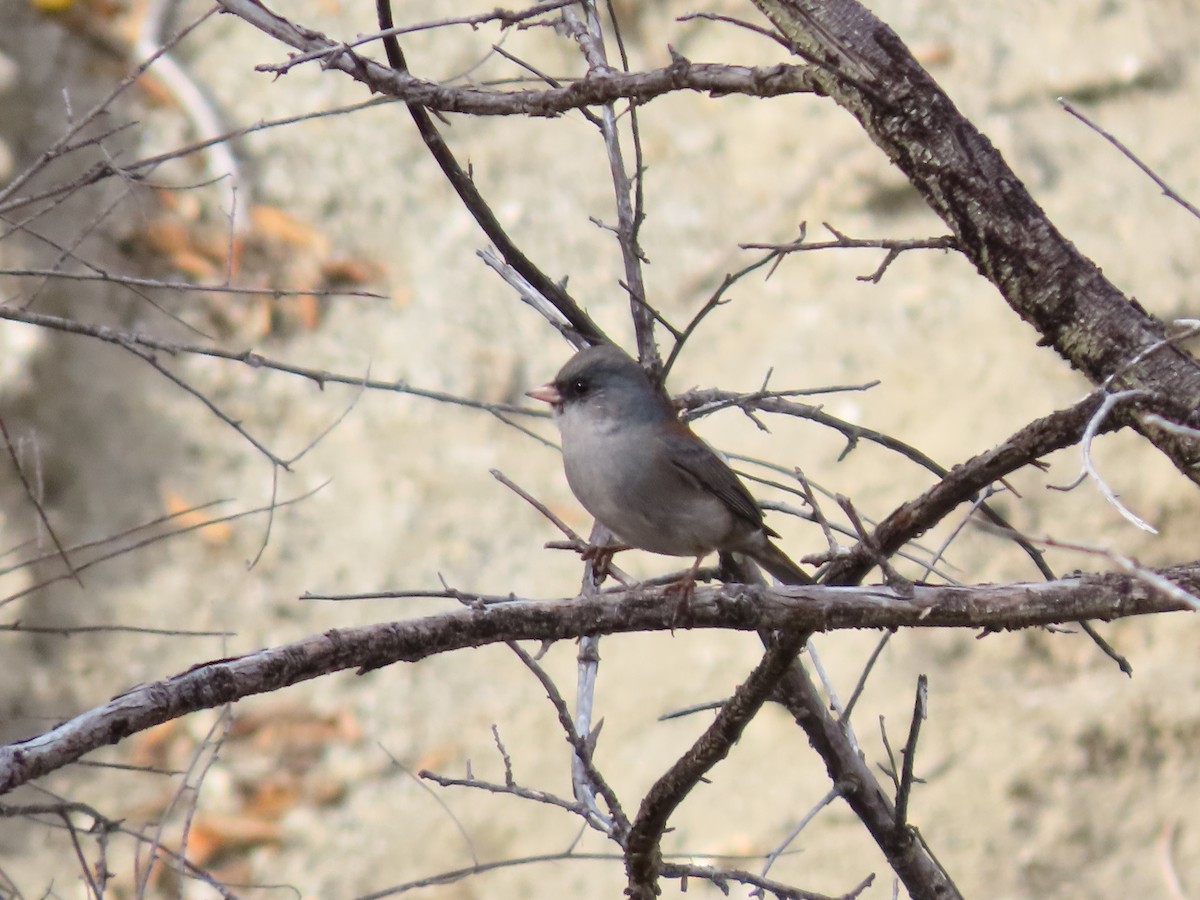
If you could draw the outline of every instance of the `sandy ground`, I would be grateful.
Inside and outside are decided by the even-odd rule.
[[[488,474],[497,467],[584,529],[554,453],[484,414],[390,393],[363,393],[207,360],[184,360],[177,369],[281,456],[297,454],[353,404],[349,414],[278,485],[283,498],[323,489],[275,516],[263,556],[264,517],[240,520],[230,533],[170,540],[89,570],[83,587],[59,584],[3,612],[36,625],[123,624],[228,631],[232,637],[5,636],[0,706],[4,739],[24,737],[127,688],[212,659],[338,627],[444,610],[436,601],[300,602],[304,591],[340,593],[437,586],[545,597],[570,596],[579,580],[575,561],[541,547],[554,531]],[[907,632],[891,640],[855,717],[868,759],[883,761],[879,716],[895,742],[907,726],[917,674],[929,674],[931,695],[911,816],[968,897],[1010,898],[1200,896],[1200,672],[1193,619],[1173,616],[1103,629],[1136,668],[1130,681],[1080,635]],[[522,784],[568,793],[568,751],[540,688],[507,649],[483,649],[355,677],[341,674],[236,706],[241,727],[206,771],[194,836],[216,845],[211,865],[233,883],[292,886],[303,897],[349,897],[479,861],[563,851],[579,825],[551,808],[457,789],[428,793],[406,771],[503,777],[490,726],[498,727]],[[1200,197],[1199,11],[1184,0],[956,3],[891,0],[876,5],[966,112],[996,143],[1060,228],[1144,306],[1163,317],[1195,316],[1197,223],[1054,101],[1068,94],[1193,201]],[[436,172],[400,106],[386,106],[257,133],[238,144],[257,199],[313,225],[327,244],[299,244],[283,256],[344,255],[378,264],[385,300],[335,299],[317,327],[260,336],[236,309],[223,342],[312,367],[489,399],[510,399],[553,373],[569,349],[474,257],[484,240]],[[770,280],[746,279],[680,359],[673,386],[757,387],[770,367],[774,387],[882,382],[871,391],[828,396],[830,412],[901,437],[948,465],[965,459],[1087,390],[959,257],[907,253],[877,286],[854,280],[879,264],[876,253],[839,251],[789,259]],[[737,243],[791,239],[799,222],[828,222],[854,236],[921,237],[945,230],[842,112],[812,96],[767,102],[682,96],[657,101],[643,112],[649,216],[644,234],[651,298],[667,317],[684,322],[726,273],[751,260]],[[271,465],[203,406],[123,350],[4,324],[0,400],[61,537],[72,542],[97,539],[162,515],[168,496],[248,510],[271,499]],[[447,134],[516,239],[622,340],[630,338],[616,244],[587,218],[613,219],[602,148],[590,126],[570,116],[555,121],[454,121]],[[752,636],[681,633],[604,639],[598,705],[605,722],[598,761],[629,809],[708,721],[701,717],[659,724],[660,713],[727,694],[758,657]],[[1119,435],[1097,445],[1097,463],[1128,504],[1162,530],[1158,539],[1139,534],[1087,485],[1067,494],[1044,490],[1077,474],[1078,454],[1060,454],[1049,473],[1020,473],[998,503],[1021,528],[1165,562],[1196,558],[1195,490],[1134,438]],[[675,820],[667,849],[718,858],[770,850],[829,788],[820,762],[782,712],[768,709]],[[4,0],[0,48],[18,64],[18,88],[0,97],[0,133],[20,166],[64,129],[64,87],[76,111],[120,74],[121,65],[16,0]],[[277,81],[252,69],[285,53],[232,17],[209,21],[178,53],[232,124],[297,114],[367,99],[349,80],[309,65]],[[699,426],[720,447],[794,465],[876,517],[930,483],[911,463],[865,446],[840,463],[841,440],[806,423],[772,422],[770,435],[728,412]],[[811,890],[840,893],[875,871],[867,897],[891,897],[892,878],[857,821],[837,803],[813,823],[772,875]],[[424,891],[433,897],[615,897],[624,883],[618,863],[584,861],[519,867]],[[25,896],[83,896],[77,863],[62,832],[16,820],[0,826],[0,867]],[[677,23],[658,5],[643,12],[634,63],[664,65],[668,42],[696,61],[774,62],[778,48],[727,26]],[[25,803],[65,794],[135,824],[161,810],[176,781],[78,766],[19,793]],[[159,213],[155,197],[114,184],[41,223],[66,242],[111,199],[122,205],[81,250],[115,268],[152,264],[121,257],[121,241]],[[129,292],[54,282],[39,291],[36,308],[196,340]],[[95,754],[93,760],[185,767],[216,714]],[[489,30],[415,36],[408,47],[413,68],[438,78],[468,70],[496,36]],[[993,538],[969,533],[949,553],[964,582],[1036,577],[1019,553]],[[371,30],[370,5],[314,0],[288,5],[294,19],[343,38]],[[174,109],[137,102],[138,128],[118,138],[130,151],[157,152],[188,136]],[[840,634],[819,639],[821,657],[845,697],[878,635]],[[577,71],[572,48],[540,30],[512,36],[505,48],[556,72]],[[4,549],[41,533],[7,468],[0,490]],[[174,298],[173,310],[205,331],[231,315],[211,299]],[[132,842],[115,838],[108,853],[117,896],[133,891]],[[794,556],[822,548],[818,531],[771,516]],[[546,665],[571,695],[575,647],[552,648]],[[6,265],[46,258],[33,241],[0,244]],[[53,569],[2,575],[3,597]],[[159,172],[159,184],[199,180],[183,165]],[[630,558],[637,572],[666,572],[671,561]],[[32,282],[8,280],[3,296],[29,298]],[[1059,572],[1097,562],[1054,553]],[[399,20],[418,20],[420,4],[404,3]],[[607,849],[587,835],[580,851]]]

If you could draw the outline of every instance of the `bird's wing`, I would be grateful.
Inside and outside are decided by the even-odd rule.
[[[678,423],[677,427],[664,432],[663,439],[667,446],[668,456],[674,466],[688,479],[717,497],[736,515],[775,536],[775,532],[764,525],[762,513],[751,494],[729,466],[704,442],[682,423]]]

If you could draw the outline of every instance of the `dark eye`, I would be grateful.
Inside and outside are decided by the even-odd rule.
[[[590,387],[589,383],[585,380],[581,378],[577,378],[571,382],[570,387],[571,393],[576,396],[582,396],[586,394]]]

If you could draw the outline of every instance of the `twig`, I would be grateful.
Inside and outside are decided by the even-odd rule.
[[[898,572],[891,564],[887,556],[863,523],[850,499],[839,494],[835,499],[858,533],[860,544],[873,556],[875,564],[879,566],[888,586],[901,595],[912,595],[913,583]]]
[[[721,283],[700,309],[691,319],[677,338],[663,367],[663,379],[668,375],[687,342],[705,318],[717,308],[730,302],[725,296],[729,288],[748,275],[775,259],[775,254],[770,254],[734,272],[725,275]]]
[[[1157,849],[1159,853],[1164,882],[1171,900],[1188,900],[1188,895],[1178,874],[1173,857],[1174,844],[1179,824],[1179,818],[1171,818],[1164,822],[1156,841]]]
[[[1136,401],[1149,399],[1149,392],[1141,390],[1126,390],[1113,393],[1105,393],[1101,404],[1089,421],[1084,431],[1080,444],[1082,459],[1082,469],[1081,478],[1087,476],[1093,480],[1104,497],[1120,514],[1137,527],[1152,534],[1158,534],[1158,530],[1131,511],[1120,501],[1115,492],[1105,481],[1095,467],[1091,453],[1092,441],[1111,412],[1119,404],[1126,401]],[[1054,489],[1063,490],[1067,488],[1059,486]]]
[[[502,29],[508,29],[517,24],[577,2],[579,0],[546,0],[522,10],[509,10],[497,8],[490,12],[476,15],[431,20],[408,26],[394,26],[366,35],[360,36],[341,45],[348,50],[388,38],[455,26],[469,26],[474,30],[480,25],[498,21]],[[312,61],[326,62],[329,54],[327,47],[290,57],[287,62],[272,66],[268,69],[279,75],[285,74],[298,65]]]
[[[90,337],[123,347],[138,346],[173,354],[187,354],[239,362],[253,369],[268,369],[301,377],[321,388],[330,383],[400,393],[494,413],[498,412],[546,419],[550,413],[511,404],[481,401],[443,392],[413,387],[402,380],[387,381],[299,366],[270,358],[252,350],[231,351],[209,346],[183,344],[136,332],[115,329],[104,325],[83,323],[60,317],[0,306],[0,319],[23,322],[63,332]]]
[[[780,684],[778,699],[788,708],[825,764],[831,780],[840,787],[843,798],[870,833],[893,869],[913,896],[934,896],[950,900],[961,900],[961,895],[948,874],[909,827],[898,829],[895,824],[895,810],[871,771],[850,743],[840,724],[826,710],[815,687],[802,666],[792,667]]]
[[[161,33],[168,4],[162,0],[149,3],[131,50],[131,56],[155,59],[154,75],[172,96],[184,112],[200,140],[207,141],[218,137],[224,130],[217,110],[187,71],[169,52],[161,52],[163,41]],[[250,181],[244,179],[231,143],[224,141],[215,141],[209,145],[206,155],[209,175],[214,180],[227,180],[231,233],[241,235],[246,229],[246,218],[242,211],[253,207]],[[213,6],[203,18],[217,11]]]
[[[438,792],[434,790],[420,777],[404,764],[381,743],[377,744],[381,750],[397,768],[410,778],[417,787],[428,794],[440,807],[453,824],[462,838],[474,865],[479,865],[479,860],[473,840],[462,822]]]
[[[1099,393],[1093,393],[1073,406],[1032,422],[990,450],[975,457],[945,473],[939,482],[919,497],[898,507],[877,526],[873,533],[881,553],[886,555],[894,552],[907,541],[925,532],[960,503],[967,501],[988,485],[1047,454],[1078,442],[1101,401]],[[861,545],[834,560],[826,576],[826,583],[841,584],[859,581],[874,563],[874,554]],[[1030,556],[1043,574],[1053,577],[1041,554],[1036,551]]]
[[[860,895],[873,880],[871,876],[847,893],[836,897],[800,889],[744,870],[687,864],[664,862],[660,870],[661,877],[679,879],[683,890],[687,887],[689,879],[694,878],[709,882],[726,896],[730,896],[729,883],[743,884],[754,889],[747,896],[760,897],[767,893],[780,900],[853,900]]]
[[[903,252],[921,249],[957,250],[961,247],[958,239],[951,235],[920,239],[858,239],[849,237],[826,222],[822,225],[833,235],[834,240],[815,242],[806,242],[806,230],[803,222],[798,240],[784,244],[750,243],[739,244],[740,249],[772,251],[768,259],[777,262],[787,255],[792,253],[833,249],[883,249],[888,251],[884,259],[872,274],[856,276],[859,281],[878,283],[892,262]]]
[[[218,523],[229,522],[288,506],[305,500],[324,488],[326,482],[307,492],[289,500],[273,502],[268,506],[264,506],[190,525],[162,534],[150,536],[123,547],[102,554],[97,557],[76,565],[76,570],[81,573],[91,567],[158,542],[189,533]],[[0,608],[10,604],[23,597],[34,593],[69,576],[56,574],[23,589],[0,599]],[[140,526],[136,529],[130,529],[130,534],[146,526]]]
[[[106,95],[61,135],[28,166],[9,181],[0,191],[0,211],[7,209],[5,202],[41,171],[50,162],[74,148],[73,143],[80,132],[98,118],[123,93],[141,78],[154,62],[171,50],[189,34],[216,12],[216,7],[211,7],[179,31],[152,55],[128,74]]]
[[[581,804],[587,815],[588,821],[603,832],[623,844],[630,829],[630,824],[615,793],[596,767],[593,761],[588,737],[577,732],[566,704],[556,686],[540,665],[514,641],[506,641],[508,646],[539,681],[555,709],[568,742],[572,746],[574,757],[582,768],[589,784],[603,798],[609,809],[609,816],[598,815],[599,811]]]
[[[887,630],[881,637],[872,651],[846,704],[845,709],[839,721],[844,722],[848,721],[865,688],[866,682],[878,659],[895,632]]]
[[[490,474],[506,487],[511,490],[528,503],[564,534],[568,537],[576,551],[582,553],[588,549],[590,543],[583,539],[548,507],[529,494],[509,479],[503,473],[496,469],[490,469]],[[630,576],[614,566],[610,561],[606,571],[624,585],[629,586],[634,580]]]
[[[1098,134],[1119,150],[1122,154],[1132,162],[1158,186],[1165,196],[1176,202],[1196,218],[1200,218],[1200,210],[1176,192],[1151,168],[1138,157],[1120,140],[1084,115],[1061,96],[1058,101],[1064,110],[1076,118]]]
[[[59,539],[55,530],[50,523],[48,516],[36,490],[27,477],[22,467],[14,445],[5,424],[3,416],[0,416],[0,433],[13,466],[22,485],[25,494],[33,506],[42,524],[55,547],[58,555],[72,577],[81,588],[84,582],[70,559],[68,552]]]
[[[787,837],[768,853],[760,874],[765,877],[773,865],[796,839],[807,825],[825,808],[840,796],[840,789],[835,785],[813,807],[809,809],[792,830]]]
[[[0,269],[0,275],[71,281],[109,283],[132,288],[152,288],[167,291],[228,294],[274,298],[307,296],[326,297],[357,297],[369,299],[386,299],[383,295],[368,291],[333,289],[326,290],[306,289],[262,288],[224,284],[207,284],[185,281],[176,281],[115,274],[100,270],[89,272],[72,272],[50,268],[19,268],[15,269]],[[195,328],[172,316],[191,331],[196,332]],[[143,292],[134,292],[143,299],[150,300]],[[171,315],[156,305],[165,315]]]
[[[276,467],[291,471],[288,462],[279,457],[258,440],[239,422],[226,413],[210,398],[200,390],[172,372],[158,360],[155,354],[135,346],[125,345],[125,349],[148,364],[172,383],[197,399],[215,416],[235,431],[253,447]]]
[[[613,100],[600,105],[599,126],[607,158],[617,214],[616,234],[622,258],[626,288],[630,297],[630,311],[634,326],[639,359],[655,377],[659,377],[662,368],[653,331],[654,317],[648,306],[641,265],[644,255],[638,243],[638,232],[641,223],[633,204],[633,185],[626,169]],[[605,76],[613,70],[607,59],[602,28],[594,0],[583,0],[581,18],[571,6],[562,10],[563,21],[570,34],[577,42],[588,67],[588,78],[598,75]],[[642,176],[638,169],[637,178]]]
[[[897,829],[907,827],[907,812],[909,799],[914,779],[914,763],[921,724],[927,716],[927,676],[922,674],[918,677],[912,721],[906,745],[902,753],[903,759],[895,806],[895,824]]]

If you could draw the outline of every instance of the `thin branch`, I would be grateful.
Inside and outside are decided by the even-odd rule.
[[[497,8],[490,12],[476,15],[431,20],[408,26],[394,26],[350,40],[339,46],[351,49],[388,38],[457,26],[470,26],[474,31],[479,25],[497,22],[504,31],[518,24],[578,2],[578,0],[546,0],[531,7],[520,10],[510,10]],[[328,54],[328,49],[321,49],[291,56],[286,64],[280,64],[275,71],[280,75],[285,74],[298,65],[313,61],[324,62]]]
[[[175,47],[188,35],[217,11],[217,7],[210,7],[166,42],[152,55],[128,74],[105,96],[68,129],[21,172],[12,178],[0,191],[0,210],[8,208],[3,204],[52,161],[76,148],[74,141],[81,131],[100,117],[122,93],[139,80],[157,60]]]
[[[600,106],[599,125],[606,153],[617,213],[616,233],[622,257],[626,289],[630,298],[630,312],[634,327],[639,359],[655,377],[659,377],[661,365],[653,330],[655,318],[648,305],[642,270],[643,252],[638,244],[641,209],[635,210],[633,199],[634,185],[630,180],[621,146],[614,103],[610,101]],[[588,66],[586,80],[597,74],[602,76],[613,70],[607,59],[602,28],[595,0],[584,0],[582,17],[571,7],[563,8],[562,15],[569,32],[577,42]],[[641,173],[639,168],[635,176],[640,184]],[[637,154],[640,160],[640,146]]]
[[[664,862],[660,870],[661,877],[679,879],[685,889],[690,878],[701,879],[711,883],[726,896],[730,896],[729,883],[745,885],[754,889],[746,896],[759,897],[768,892],[778,900],[854,900],[872,883],[872,875],[854,889],[836,898],[828,895],[804,890],[743,870]]]
[[[593,819],[595,812],[585,803],[579,803],[588,821],[600,830],[622,843],[631,826],[617,796],[596,767],[593,759],[588,735],[581,734],[577,731],[567,706],[556,686],[541,666],[514,641],[506,641],[508,646],[539,681],[555,709],[561,726],[574,752],[573,757],[582,768],[590,785],[602,797],[609,808],[611,822],[603,818]]]
[[[839,787],[843,798],[870,833],[891,866],[913,897],[936,897],[942,900],[962,900],[962,896],[946,871],[927,849],[912,826],[896,827],[894,807],[861,756],[852,745],[840,724],[825,707],[815,686],[802,666],[793,666],[781,683],[777,698],[792,714],[825,764],[830,780]]]
[[[22,485],[25,494],[33,506],[42,524],[56,549],[57,554],[72,577],[81,588],[84,582],[70,559],[68,552],[59,539],[55,530],[50,523],[48,516],[36,490],[27,478],[2,416],[0,416],[0,433],[13,466]]]
[[[820,812],[840,796],[840,790],[835,784],[813,807],[809,809],[783,841],[770,851],[767,855],[760,875],[765,877],[773,865],[799,836],[802,831],[811,823]]]
[[[326,485],[322,484],[311,490],[294,498],[277,502],[272,500],[271,504],[193,524],[160,534],[152,535],[138,540],[128,545],[119,547],[76,565],[77,572],[82,572],[96,565],[168,539],[178,537],[220,523],[233,521],[251,516],[270,512],[302,501],[314,495]],[[60,574],[51,576],[0,599],[0,608],[8,605],[23,597],[30,595],[69,576]],[[145,527],[140,526],[127,532],[131,534]],[[111,543],[107,540],[101,543]]]
[[[380,300],[387,299],[384,295],[369,291],[333,289],[303,289],[261,288],[223,284],[208,284],[185,281],[175,281],[114,274],[101,270],[89,272],[72,272],[51,268],[21,268],[17,269],[0,269],[0,275],[70,281],[110,283],[128,287],[152,288],[166,291],[226,294],[275,298],[307,296],[326,297],[355,297]],[[138,292],[138,296],[150,300],[145,294]],[[196,331],[185,322],[180,322],[191,330]]]
[[[1123,142],[1091,120],[1063,98],[1059,97],[1058,101],[1065,111],[1076,118],[1098,134],[1120,151],[1124,156],[1132,162],[1158,186],[1164,195],[1178,204],[1195,217],[1200,219],[1200,210],[1172,189],[1157,173],[1130,150]]]
[[[805,222],[800,225],[800,236],[797,240],[784,244],[750,243],[738,244],[742,250],[771,250],[768,260],[778,262],[785,256],[793,253],[834,249],[883,249],[887,251],[884,259],[872,274],[856,276],[858,281],[879,283],[888,268],[902,253],[919,249],[953,250],[961,249],[958,239],[951,235],[920,239],[856,239],[844,234],[825,221],[822,226],[833,235],[833,240],[807,243]]]
[[[913,714],[906,746],[902,751],[903,758],[895,807],[895,824],[898,829],[906,827],[908,804],[914,779],[914,763],[921,724],[927,718],[927,677],[923,673],[918,677]]]
[[[869,676],[882,652],[891,639],[895,632],[889,630],[883,634],[868,658],[846,705],[840,721],[847,722],[864,690]]]
[[[411,97],[406,99],[406,105],[426,146],[463,204],[507,262],[562,314],[589,344],[604,341],[606,336],[559,282],[554,281],[529,259],[509,236],[475,185],[472,177],[458,162],[439,132],[428,111],[433,104]],[[406,61],[395,36],[388,36],[383,42],[392,71],[388,74],[397,77],[409,77]],[[389,0],[376,0],[377,17],[382,30],[390,29],[394,25]],[[374,65],[355,56],[347,50],[345,54],[338,52],[337,59],[351,57],[354,63],[349,70],[353,75]],[[266,14],[266,8],[257,3],[252,9],[256,17],[260,11]],[[229,6],[241,5],[244,0],[230,0]],[[333,60],[327,60],[326,65],[333,65]]]
[[[447,393],[414,387],[403,381],[384,381],[300,366],[269,358],[253,350],[232,351],[203,345],[183,344],[158,338],[142,333],[115,329],[104,325],[84,323],[60,317],[0,306],[0,319],[23,322],[63,332],[95,338],[122,347],[134,345],[173,354],[187,354],[239,362],[253,369],[269,369],[301,377],[312,382],[320,389],[331,383],[404,394],[485,411],[541,418],[547,418],[549,413],[511,404],[480,401]]]
[[[1114,507],[1122,516],[1137,527],[1152,534],[1158,534],[1158,530],[1131,511],[1120,501],[1115,492],[1104,480],[1095,467],[1091,453],[1091,446],[1094,438],[1114,409],[1121,403],[1131,401],[1145,401],[1151,399],[1151,394],[1137,389],[1112,393],[1105,393],[1101,405],[1090,419],[1080,442],[1082,461],[1082,477],[1087,476],[1093,480],[1108,503]]]
[[[947,472],[939,482],[919,497],[903,504],[886,517],[875,529],[874,534],[880,553],[891,555],[909,541],[922,535],[961,503],[969,501],[989,485],[1052,452],[1077,443],[1102,400],[1098,391],[1070,407],[1050,414],[1029,424],[996,446]],[[840,584],[858,582],[875,562],[871,552],[861,543],[832,562],[826,583]],[[1040,554],[1035,554],[1034,560],[1045,566]]]
[[[291,471],[289,464],[274,453],[252,435],[242,424],[223,411],[211,398],[179,376],[172,372],[158,360],[155,354],[135,346],[125,345],[125,349],[148,364],[168,380],[198,400],[216,417],[230,427],[276,467]]]
[[[703,320],[717,308],[730,302],[725,296],[729,288],[748,275],[771,262],[775,258],[775,254],[770,254],[734,272],[725,275],[721,283],[704,304],[691,319],[676,340],[664,365],[662,377],[666,378],[686,343],[695,332]]]

